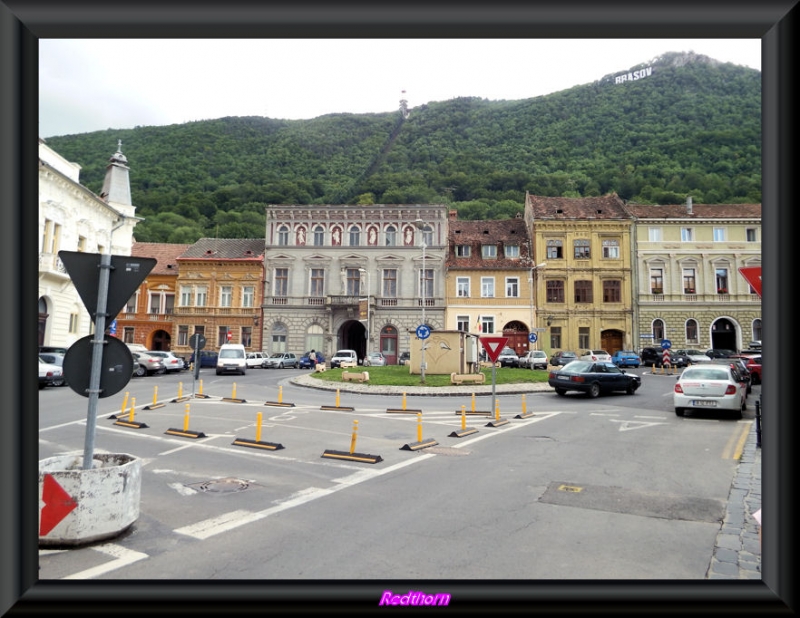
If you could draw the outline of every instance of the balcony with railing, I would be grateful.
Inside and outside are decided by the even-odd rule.
[[[38,264],[39,272],[44,272],[68,276],[67,271],[60,257],[56,254],[40,253]]]
[[[357,308],[363,296],[341,295],[330,295],[325,297],[295,296],[267,296],[264,300],[264,308],[275,307],[314,307],[322,309],[327,308],[332,309]],[[380,297],[370,296],[370,302],[376,307],[409,308],[422,307],[422,298],[416,298]],[[425,307],[443,307],[443,299],[438,297],[425,298]]]

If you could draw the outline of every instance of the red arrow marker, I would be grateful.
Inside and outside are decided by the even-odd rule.
[[[77,507],[77,503],[72,498],[57,482],[52,475],[45,474],[42,493],[42,500],[45,504],[42,508],[41,512],[39,536],[45,536],[68,514]]]

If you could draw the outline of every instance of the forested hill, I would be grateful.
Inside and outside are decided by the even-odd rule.
[[[398,112],[375,114],[331,114],[308,120],[280,120],[261,117],[232,117],[167,126],[144,126],[46,138],[48,145],[67,159],[82,165],[81,183],[99,194],[106,166],[120,139],[131,170],[132,199],[144,221],[136,226],[137,241],[189,243],[201,237],[248,238],[264,236],[265,204],[316,204],[447,203],[457,210],[461,219],[497,219],[511,217],[522,211],[525,191],[546,196],[594,196],[616,191],[623,199],[641,203],[682,203],[690,194],[695,203],[761,203],[761,72],[692,54],[675,53],[561,92],[525,100],[497,101],[465,97],[409,108],[407,118],[398,101]],[[524,62],[520,62],[519,79],[525,79]]]

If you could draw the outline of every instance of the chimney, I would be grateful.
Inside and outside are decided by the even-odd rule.
[[[458,216],[458,212],[457,209],[453,209],[449,210],[449,219],[452,221],[457,220]]]
[[[688,196],[686,200],[686,210],[687,214],[693,214],[692,205],[692,197]]]

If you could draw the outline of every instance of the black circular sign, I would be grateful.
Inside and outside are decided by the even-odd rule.
[[[189,342],[190,347],[194,350],[199,350],[204,348],[206,344],[206,339],[203,335],[199,333],[195,333],[190,337]]]
[[[132,377],[133,365],[133,358],[127,345],[115,337],[105,334],[101,364],[99,399],[116,394],[126,386]],[[88,335],[75,342],[66,352],[63,362],[63,370],[65,378],[71,389],[80,395],[89,397],[92,359],[95,335]]]

